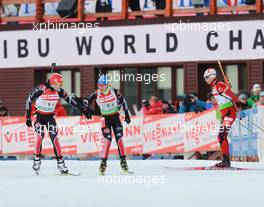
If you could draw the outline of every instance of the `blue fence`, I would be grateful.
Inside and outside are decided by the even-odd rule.
[[[238,117],[237,119],[233,125],[229,136],[230,142],[230,155],[233,156],[241,157],[250,156],[255,156],[258,154],[257,145],[258,132],[255,126],[256,124],[256,109],[249,109],[243,111],[243,118],[240,120]]]

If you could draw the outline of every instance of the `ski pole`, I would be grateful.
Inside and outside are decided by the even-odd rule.
[[[91,136],[93,136],[93,140],[99,153],[99,157],[101,157],[101,151],[95,139],[95,135],[92,131],[91,127],[90,127],[88,122],[86,126],[88,127],[88,128],[90,132]]]
[[[225,75],[223,68],[220,61],[217,61],[222,74],[223,75],[224,81],[228,88],[231,90],[231,84],[228,78],[229,77]],[[233,103],[235,110],[238,111],[238,109],[236,105],[236,103]]]
[[[257,132],[254,132],[246,126],[240,122],[240,118],[238,121],[238,123],[246,129],[253,134]]]
[[[54,70],[56,66],[56,63],[52,63],[51,68],[51,73],[54,73]]]
[[[76,127],[79,123],[80,125],[81,120],[78,121],[78,122],[73,125],[73,127]]]
[[[258,125],[252,121],[250,121],[253,125],[263,132],[264,132],[264,129],[263,129]]]

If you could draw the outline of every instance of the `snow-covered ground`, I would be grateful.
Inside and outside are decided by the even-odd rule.
[[[260,170],[250,171],[180,171],[163,168],[167,166],[183,167],[186,166],[207,166],[215,163],[209,161],[151,160],[150,161],[134,160],[128,161],[129,167],[135,171],[135,175],[122,175],[119,165],[119,161],[108,161],[107,175],[103,177],[98,175],[98,171],[99,161],[67,161],[67,165],[73,172],[82,172],[81,176],[76,177],[70,176],[59,176],[54,174],[57,173],[56,162],[43,160],[41,168],[41,176],[37,176],[31,171],[32,161],[0,161],[0,207],[92,207],[139,207],[144,206],[157,207],[166,206],[177,207],[193,206],[204,207],[222,207],[233,206],[246,207],[250,206],[255,207],[260,207],[264,206],[264,171]],[[234,166],[241,167],[264,168],[258,163],[233,163]]]

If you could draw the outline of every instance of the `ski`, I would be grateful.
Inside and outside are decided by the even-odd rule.
[[[79,176],[82,174],[80,173],[75,173],[70,172],[66,173],[55,173],[55,175],[62,176]]]
[[[120,173],[124,175],[130,174],[134,174],[134,172],[129,170],[124,170]]]
[[[236,171],[247,170],[264,170],[264,169],[250,168],[231,167],[226,167],[220,168],[222,167],[208,166],[192,167],[173,167],[165,166],[164,168],[169,170],[184,171],[201,171],[205,170],[207,171],[212,170],[233,171],[238,170]]]
[[[128,171],[130,170],[126,171],[121,171],[120,174],[123,175],[130,175],[134,174],[134,171]],[[104,176],[107,174],[104,172],[99,172],[99,176]]]

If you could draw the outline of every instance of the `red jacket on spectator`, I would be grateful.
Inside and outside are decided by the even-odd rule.
[[[148,107],[144,106],[143,109],[143,111],[144,115],[150,115],[159,114],[163,114],[163,110],[162,105],[163,105],[162,101],[158,101],[156,102],[151,102],[149,106]]]

